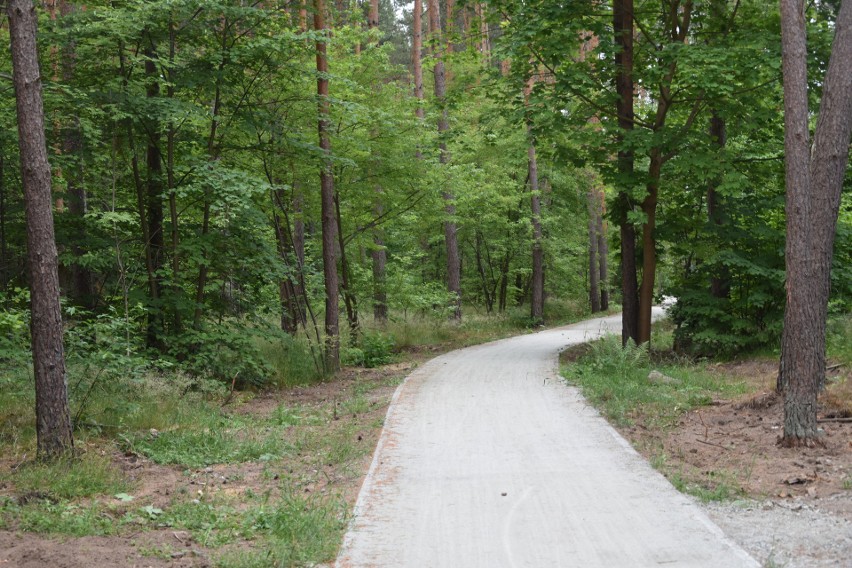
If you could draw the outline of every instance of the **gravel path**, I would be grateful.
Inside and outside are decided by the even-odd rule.
[[[621,326],[617,316],[456,351],[430,361],[406,379],[393,399],[372,465],[355,508],[355,514],[337,562],[338,567],[495,568],[504,566],[604,568],[658,566],[719,567],[760,566],[722,532],[692,500],[678,492],[585,402],[578,391],[557,378],[557,352],[568,345],[590,340]]]

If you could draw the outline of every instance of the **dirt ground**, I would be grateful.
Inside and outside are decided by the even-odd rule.
[[[781,422],[781,403],[772,393],[776,363],[769,361],[717,364],[715,371],[748,381],[755,393],[738,400],[720,400],[684,415],[678,428],[664,433],[649,430],[640,423],[621,431],[650,459],[665,455],[664,471],[712,487],[724,482],[741,497],[753,498],[781,510],[766,521],[767,527],[777,523],[778,514],[820,510],[846,522],[839,530],[848,531],[852,520],[852,423],[842,420],[851,416],[843,401],[852,401],[852,375],[847,368],[833,372],[831,396],[823,397],[821,413],[825,447],[788,449],[777,446]],[[260,416],[273,412],[282,402],[336,409],[358,388],[368,396],[369,410],[356,416],[340,416],[334,411],[335,420],[357,420],[357,443],[365,446],[364,456],[345,469],[308,470],[312,465],[297,458],[281,465],[284,470],[305,474],[293,477],[300,491],[343,494],[351,510],[367,469],[396,383],[420,361],[434,354],[415,354],[415,361],[386,366],[378,370],[347,369],[334,381],[284,392],[265,393],[230,404],[230,411]],[[0,529],[0,568],[85,568],[208,567],[224,549],[205,549],[186,531],[140,529],[122,536],[71,538],[20,532]],[[136,500],[164,507],[178,490],[234,493],[276,491],[276,484],[263,475],[263,464],[253,463],[210,467],[185,474],[185,468],[155,465],[142,457],[115,452],[115,461],[134,482]],[[751,552],[760,558],[767,531],[750,518],[742,517],[749,533],[740,535],[741,544],[755,543]],[[819,551],[799,564],[784,557],[786,566],[830,566],[848,552],[844,547],[834,557]],[[725,506],[714,509],[711,515],[726,531],[737,531],[735,517],[741,513]],[[773,566],[774,550],[762,555]],[[9,461],[0,460],[0,467],[14,467]],[[0,488],[0,496],[9,494],[9,488]],[[252,546],[249,541],[230,546]]]
[[[351,510],[370,462],[390,400],[399,381],[424,357],[417,354],[414,360],[385,366],[379,369],[344,369],[335,380],[307,387],[299,387],[286,391],[267,392],[241,396],[226,407],[226,411],[261,417],[270,415],[283,403],[315,408],[333,415],[328,427],[330,433],[339,424],[351,421],[357,424],[351,442],[364,448],[363,456],[344,467],[319,467],[311,456],[293,456],[280,463],[281,475],[290,477],[296,490],[309,494],[342,495]],[[196,542],[188,531],[138,529],[119,536],[72,538],[17,531],[13,530],[0,530],[0,568],[92,568],[157,568],[167,566],[177,568],[198,568],[214,566],[217,557],[230,549],[253,546],[249,541],[210,550]],[[134,502],[165,508],[177,492],[241,495],[250,489],[256,494],[270,493],[272,499],[280,492],[279,476],[264,475],[264,464],[257,462],[213,466],[187,472],[185,467],[157,465],[142,457],[114,451],[114,461],[125,473],[133,485]],[[355,415],[342,415],[344,403],[353,397],[356,387],[369,401],[368,409]],[[0,487],[0,495],[20,499],[13,488]],[[0,458],[0,467],[9,468],[17,465]]]
[[[816,506],[852,521],[852,421],[848,406],[852,400],[852,373],[840,367],[831,374],[829,390],[820,400],[819,425],[824,432],[823,447],[801,448],[782,448],[777,443],[782,430],[782,400],[773,392],[778,362],[766,360],[716,364],[711,370],[748,383],[751,394],[736,400],[717,400],[710,406],[701,407],[684,415],[677,428],[665,433],[649,431],[640,423],[621,431],[650,459],[663,452],[665,456],[665,471],[712,488],[724,483],[742,495],[756,499],[793,500]]]

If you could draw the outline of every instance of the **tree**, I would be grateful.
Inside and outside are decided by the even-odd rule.
[[[633,207],[630,189],[634,174],[634,151],[629,147],[619,144],[617,161],[620,186],[616,202],[617,209],[614,213],[619,223],[620,235],[620,266],[622,285],[622,341],[625,345],[630,340],[639,343],[639,303],[636,267],[636,240],[635,229],[629,215]],[[613,0],[613,28],[616,46],[615,61],[616,114],[620,141],[623,142],[634,126],[634,92],[633,69],[634,19],[633,0]]]
[[[31,329],[36,398],[36,422],[38,454],[50,459],[68,452],[74,447],[68,402],[58,270],[58,260],[54,234],[51,191],[51,172],[47,157],[41,84],[36,38],[37,32],[37,15],[31,0],[9,0],[6,7],[9,21],[14,82],[16,99],[22,179],[26,203],[27,243],[31,301]]]
[[[808,52],[804,3],[800,0],[781,0],[782,60],[784,93],[787,236],[786,247],[786,278],[787,302],[785,311],[778,388],[784,395],[784,429],[782,443],[787,446],[812,445],[817,442],[817,396],[825,380],[825,328],[830,290],[830,274],[835,234],[844,175],[847,168],[850,138],[852,134],[852,74],[849,70],[852,59],[852,0],[843,0],[835,24],[835,35],[831,55],[822,86],[822,95],[812,149],[809,132],[807,56]]]
[[[434,93],[439,109],[439,113],[437,129],[439,136],[439,164],[446,165],[450,161],[445,137],[449,127],[446,93],[446,83],[444,53],[446,43],[443,38],[440,15],[440,9],[438,0],[429,0],[429,18],[433,44],[433,55],[435,59],[434,70]],[[462,316],[461,307],[461,263],[458,244],[457,227],[454,218],[456,210],[454,194],[447,188],[443,188],[442,193],[446,218],[443,222],[447,260],[447,289],[454,297],[453,319],[460,320]]]
[[[322,250],[325,296],[326,370],[332,372],[338,370],[340,364],[339,355],[339,311],[337,261],[337,220],[335,211],[334,188],[334,180],[331,161],[330,118],[327,48],[326,44],[328,33],[325,21],[325,8],[323,0],[315,0],[314,28],[318,33],[316,44],[316,60],[318,107],[318,124],[319,144],[323,155],[320,170],[321,197]]]

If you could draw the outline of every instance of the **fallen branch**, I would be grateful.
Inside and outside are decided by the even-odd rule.
[[[835,417],[833,418],[827,418],[817,419],[817,423],[830,423],[828,422],[837,423],[852,423],[852,417]]]
[[[730,451],[730,448],[727,447],[722,445],[711,442],[698,439],[697,440],[698,442],[709,445],[724,449]]]

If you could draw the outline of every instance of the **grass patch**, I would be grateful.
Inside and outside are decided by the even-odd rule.
[[[258,568],[272,566],[303,566],[333,560],[343,531],[347,522],[345,502],[338,498],[326,499],[291,494],[282,497],[273,504],[255,509],[247,515],[245,528],[265,542],[256,550],[224,554],[216,564],[222,568]]]
[[[14,486],[16,493],[20,495],[35,494],[49,495],[53,499],[71,499],[118,493],[126,490],[129,484],[117,467],[112,464],[109,456],[92,453],[86,453],[78,457],[61,459],[50,463],[35,461],[23,463],[14,470],[0,474],[0,483],[8,483]]]
[[[154,437],[147,434],[129,442],[129,448],[159,464],[174,464],[194,468],[200,468],[215,464],[237,463],[278,458],[286,451],[286,447],[278,432],[256,438],[252,432],[231,429],[227,421],[223,421],[219,429],[179,429],[165,432]]]
[[[615,336],[608,336],[591,344],[586,353],[574,363],[563,367],[563,375],[567,381],[580,387],[584,395],[609,419],[620,426],[629,426],[640,418],[646,425],[664,428],[673,427],[682,414],[694,408],[711,404],[715,397],[736,395],[745,392],[745,385],[741,383],[730,383],[695,366],[676,361],[655,363],[646,347],[632,345],[622,348],[620,338]],[[657,371],[664,376],[653,382],[649,377],[650,371]]]

